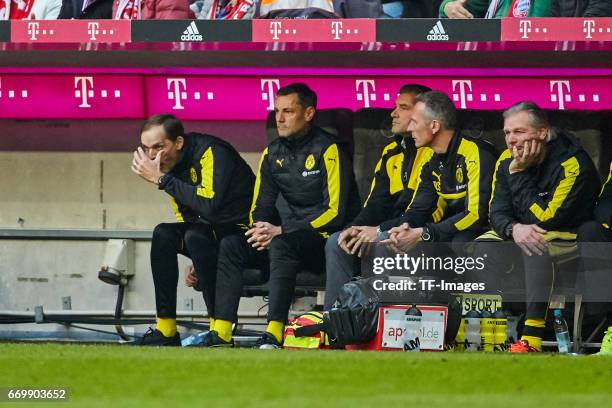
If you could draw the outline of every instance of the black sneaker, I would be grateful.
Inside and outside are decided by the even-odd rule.
[[[282,348],[282,344],[277,341],[275,337],[271,334],[267,332],[264,332],[264,334],[257,341],[254,347],[254,348],[263,349],[278,349]]]
[[[142,346],[181,346],[181,341],[180,336],[178,332],[172,337],[167,337],[162,334],[159,330],[155,329],[149,328],[142,338],[139,339],[132,343],[133,345]]]
[[[228,342],[220,338],[217,331],[213,330],[208,332],[206,336],[203,338],[203,342],[196,347],[234,347],[234,343],[233,338]]]

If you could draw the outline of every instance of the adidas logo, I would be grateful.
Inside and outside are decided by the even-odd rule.
[[[192,21],[185,31],[184,31],[182,36],[181,34],[181,41],[201,41],[203,40],[203,36],[199,33],[198,29],[195,23],[195,21]]]
[[[427,40],[430,41],[448,41],[449,37],[445,32],[444,28],[440,20],[438,20],[438,21],[430,31],[428,35],[427,36]]]

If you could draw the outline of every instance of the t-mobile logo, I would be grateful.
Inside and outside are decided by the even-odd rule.
[[[270,32],[273,36],[272,39],[275,40],[279,40],[279,35],[282,31],[282,23],[279,21],[273,21],[271,22],[270,23]]]
[[[92,42],[93,41],[97,40],[96,36],[99,32],[99,23],[95,22],[89,22],[88,25],[88,32],[89,38]]]
[[[262,93],[261,95],[263,101],[268,101],[268,105],[265,109],[269,111],[274,111],[274,96],[279,88],[280,90],[280,84],[279,79],[261,79],[261,89]]]
[[[595,20],[585,20],[583,23],[583,31],[586,35],[586,39],[593,39],[592,35],[595,31]]]
[[[459,88],[459,92],[453,94],[453,100],[456,102],[460,102],[460,109],[467,109],[467,101],[471,102],[473,101],[472,86],[472,80],[452,80],[452,89],[454,93],[457,87]]]
[[[356,84],[357,98],[358,101],[364,101],[364,108],[370,108],[370,101],[376,101],[376,86],[374,80],[356,80]]]
[[[81,108],[90,108],[91,106],[88,99],[94,97],[93,77],[75,77],[74,85],[75,89],[75,96],[77,99],[81,99],[81,104],[78,106]]]
[[[186,108],[180,102],[187,100],[187,93],[186,80],[183,78],[167,78],[168,98],[170,100],[174,100],[175,103],[172,109],[178,110]]]
[[[38,36],[40,32],[39,27],[40,26],[38,22],[29,22],[28,25],[28,35],[30,36],[30,40],[34,41],[38,39],[37,36]]]
[[[569,79],[564,81],[550,81],[551,101],[554,102],[558,102],[559,110],[565,110],[565,102],[571,102],[572,99],[570,93],[571,91]]]
[[[521,20],[519,24],[520,24],[520,32],[523,36],[521,38],[525,39],[529,39],[529,34],[531,31],[532,22],[528,20]]]
[[[35,41],[40,39],[39,36],[54,35],[54,29],[45,29],[46,26],[41,27],[39,22],[27,22],[27,28],[28,26],[27,32],[30,41]]]
[[[341,39],[340,34],[342,34],[343,24],[342,22],[338,21],[333,21],[332,24],[332,33],[334,36],[334,40],[339,40]]]

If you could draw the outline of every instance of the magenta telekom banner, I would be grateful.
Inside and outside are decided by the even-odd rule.
[[[81,42],[79,43],[96,42],[115,43],[131,41],[131,22],[127,20],[41,20],[34,21],[29,20],[13,20],[11,23],[11,41],[21,43],[68,43]]]
[[[143,98],[144,93],[143,84],[143,77],[139,75],[0,75],[0,118],[67,118],[71,119],[104,118],[142,118],[146,115]]]
[[[595,110],[612,109],[612,76],[576,77],[490,77],[466,76],[462,77],[390,76],[315,76],[273,75],[267,76],[179,75],[171,76],[136,74],[92,74],[6,75],[0,74],[0,118],[142,118],[157,113],[170,112],[186,120],[263,120],[273,108],[274,97],[278,89],[293,82],[305,82],[318,93],[319,108],[348,108],[354,110],[370,107],[392,107],[400,86],[407,83],[419,83],[447,93],[459,108],[501,110],[521,100],[530,99],[547,109],[570,110]]]
[[[277,20],[255,19],[252,22],[252,38],[253,42],[325,42],[333,43],[338,42],[376,42],[376,19],[346,19],[342,20],[324,19],[287,19]]]
[[[501,41],[612,41],[612,18],[566,18],[562,19],[552,18],[540,18],[528,19],[509,18],[501,20],[502,28]]]
[[[172,77],[152,76],[146,78],[147,106],[148,113],[174,112],[184,119],[249,120],[262,120],[273,108],[274,95],[279,88],[294,82],[305,82],[318,94],[318,108],[333,108],[344,107],[354,110],[370,107],[389,107],[393,105],[399,88],[406,83],[419,83],[446,92],[453,100],[458,108],[501,110],[521,100],[530,99],[547,109],[574,110],[593,110],[612,109],[612,78],[604,77],[576,78],[491,78],[397,77],[391,78],[320,77],[212,77],[192,76]]]

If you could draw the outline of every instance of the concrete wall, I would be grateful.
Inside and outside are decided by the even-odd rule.
[[[33,311],[35,306],[43,305],[45,310],[63,310],[62,298],[70,296],[72,310],[87,311],[114,311],[117,294],[117,287],[103,283],[96,277],[103,259],[105,242],[97,241],[1,240],[0,245],[0,311]],[[148,311],[154,314],[155,308],[154,292],[149,260],[150,244],[146,242],[137,242],[135,248],[136,273],[129,283],[124,302],[124,310]],[[179,266],[180,274],[177,297],[177,311],[206,311],[201,293],[185,286],[183,282],[183,270],[191,261],[187,258],[179,255]],[[257,311],[262,305],[261,299],[253,298],[242,301],[240,310],[246,312]]]
[[[0,152],[0,228],[42,228],[61,229],[66,228],[151,230],[158,222],[174,222],[174,216],[168,196],[130,171],[132,153],[4,152]],[[99,241],[12,240],[0,240],[0,310],[31,310],[36,305],[42,305],[47,309],[61,310],[61,297],[71,296],[73,310],[114,310],[116,287],[105,284],[96,278],[102,262],[105,242]],[[136,273],[126,296],[125,309],[154,311],[155,307],[149,261],[150,243],[136,242]],[[183,285],[181,277],[178,298],[178,310],[190,310],[185,307],[186,299],[194,299],[194,310],[205,310],[201,295]],[[260,152],[242,154],[248,163],[256,169]],[[258,300],[246,300],[242,310],[256,310],[263,304]],[[181,271],[188,263],[188,259],[180,257]]]
[[[0,184],[2,192],[0,199],[0,228],[76,228],[99,229],[152,229],[158,222],[173,221],[174,216],[168,195],[160,191],[152,184],[144,181],[130,170],[132,153],[4,152],[0,152]],[[256,169],[259,152],[242,154],[248,163]]]

